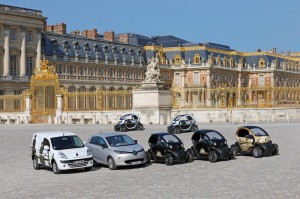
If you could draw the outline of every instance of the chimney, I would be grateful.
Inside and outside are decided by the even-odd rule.
[[[97,29],[93,28],[95,29],[89,30],[83,30],[82,32],[82,36],[90,38],[95,39],[98,37]]]
[[[276,48],[272,48],[272,53],[275,54],[276,54]]]
[[[74,30],[76,31],[71,31],[70,34],[73,35],[80,35],[80,31],[78,30]]]
[[[129,34],[120,34],[119,37],[119,42],[127,44],[129,43]]]
[[[47,25],[47,31],[49,31],[64,35],[66,34],[66,24],[64,23],[58,23],[60,24],[52,25]]]
[[[110,41],[114,41],[114,32],[112,31],[108,31],[104,32],[104,34],[103,39],[106,40]]]
[[[47,32],[48,25],[47,27],[47,21],[45,20],[44,19],[43,24],[42,32]]]

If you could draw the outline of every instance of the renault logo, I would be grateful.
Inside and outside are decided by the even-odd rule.
[[[136,155],[137,155],[137,153],[134,149],[133,154]]]
[[[78,153],[76,153],[76,156],[78,156]]]

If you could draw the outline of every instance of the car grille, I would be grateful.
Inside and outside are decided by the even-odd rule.
[[[145,160],[142,158],[138,159],[126,160],[125,163],[127,164],[131,164],[133,162],[139,161],[143,162]]]
[[[71,168],[79,168],[84,167],[88,165],[88,162],[86,161],[78,163],[70,163],[67,165]]]
[[[79,168],[87,166],[90,160],[91,162],[92,158],[85,158],[85,159],[69,160],[61,160],[61,163],[64,163],[69,164],[67,165],[71,168]]]

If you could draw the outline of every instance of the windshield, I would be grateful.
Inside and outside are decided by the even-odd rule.
[[[181,119],[182,115],[180,115],[176,117],[173,119],[173,121],[177,121]]]
[[[217,140],[218,141],[223,140],[223,138],[219,133],[215,132],[209,132],[205,134],[212,140]]]
[[[106,139],[110,146],[123,146],[132,145],[136,144],[134,140],[128,136],[126,135],[115,135],[117,136],[112,136],[106,137]]]
[[[78,136],[74,135],[70,136],[64,136],[51,138],[51,141],[53,149],[58,150],[69,149],[76,148],[80,148],[84,147],[84,145],[80,138]]]
[[[164,139],[167,143],[180,142],[180,140],[178,140],[175,136],[171,135],[164,135],[163,137]]]
[[[267,132],[260,128],[256,127],[257,128],[251,128],[251,131],[257,136],[268,136]]]

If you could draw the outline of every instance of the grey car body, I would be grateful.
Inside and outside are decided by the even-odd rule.
[[[110,169],[115,169],[119,166],[125,166],[145,164],[148,161],[146,151],[145,153],[144,148],[126,134],[118,133],[101,133],[92,136],[87,140],[86,145],[88,148],[92,150],[93,159],[98,163],[108,165]]]

